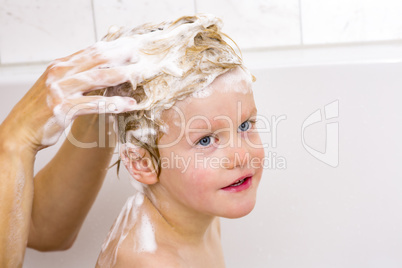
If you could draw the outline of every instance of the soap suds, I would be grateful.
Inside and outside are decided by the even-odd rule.
[[[54,61],[48,68],[56,70],[60,67],[71,67],[61,79],[57,71],[49,73],[46,83],[50,91],[48,105],[53,111],[54,116],[49,120],[44,129],[43,140],[43,145],[50,145],[55,143],[63,130],[67,127],[76,116],[86,114],[101,112],[97,108],[99,102],[116,103],[116,109],[108,112],[119,113],[135,110],[151,110],[157,105],[165,109],[170,108],[173,104],[172,100],[177,100],[189,84],[187,80],[183,75],[189,72],[194,66],[188,62],[183,62],[183,58],[187,55],[188,49],[194,46],[196,35],[212,26],[221,28],[222,22],[213,15],[200,15],[195,17],[184,17],[174,23],[162,23],[157,27],[144,25],[132,30],[113,27],[105,38],[86,49],[68,58]],[[86,95],[86,100],[73,116],[66,117],[71,108],[70,103],[83,97],[85,92],[116,86],[125,82],[130,82],[133,89],[145,82],[149,86],[144,86],[147,97],[144,102],[135,104],[127,98],[121,97],[110,99],[101,96],[95,97],[91,100]],[[203,76],[198,75],[201,88],[210,83],[220,74],[227,71],[223,69]],[[100,63],[82,72],[82,65],[92,60]],[[241,65],[241,60],[233,56],[226,61]],[[55,131],[55,124],[62,130]],[[204,73],[209,73],[207,67]],[[154,79],[162,76],[162,79]],[[202,64],[198,67],[203,68]]]
[[[167,22],[155,25],[148,24],[132,29],[113,27],[105,38],[88,49],[86,55],[77,54],[67,61],[56,63],[62,66],[72,66],[71,76],[74,81],[93,85],[97,88],[106,87],[105,96],[120,96],[135,99],[136,103],[126,107],[130,112],[117,115],[116,126],[118,127],[119,139],[124,148],[146,148],[152,157],[159,154],[151,150],[157,150],[156,138],[160,132],[167,133],[167,125],[160,121],[162,112],[173,107],[175,103],[188,97],[203,98],[210,96],[212,88],[208,86],[219,76],[235,69],[242,69],[243,73],[250,76],[250,82],[252,76],[244,66],[241,59],[230,46],[223,40],[223,35],[220,31],[222,24],[221,20],[212,15],[199,15],[190,17],[183,17],[174,22]],[[154,226],[147,214],[139,214],[139,210],[142,205],[145,193],[154,205],[158,202],[146,186],[133,178],[129,181],[138,192],[135,197],[129,198],[111,230],[103,246],[98,262],[99,266],[112,267],[115,262],[119,247],[126,238],[131,228],[135,228],[134,252],[155,252],[157,248]],[[91,68],[95,70],[85,72],[79,75],[74,75],[76,63],[80,61],[83,56],[101,59],[102,63]],[[234,86],[233,90],[241,92],[247,90],[237,85],[238,79],[234,73],[225,79]],[[57,93],[72,89],[62,89],[68,79],[60,83],[52,80],[49,85]],[[98,84],[94,81],[98,74],[104,75]],[[70,98],[81,98],[80,94],[71,95]],[[103,79],[107,80],[108,86],[104,86]],[[125,104],[115,104],[119,109]]]
[[[160,119],[161,111],[171,108],[175,102],[193,93],[193,97],[205,97],[209,95],[208,91],[203,89],[211,83],[218,76],[237,66],[243,66],[241,60],[229,45],[218,39],[222,25],[222,21],[213,15],[203,14],[190,17],[183,17],[174,22],[166,22],[154,25],[146,24],[133,29],[121,27],[112,27],[104,38],[90,47],[67,58],[56,60],[49,65],[50,70],[56,70],[61,67],[69,68],[61,79],[57,71],[49,72],[46,83],[50,91],[48,99],[48,105],[53,111],[54,116],[49,120],[44,128],[42,145],[50,145],[56,142],[64,129],[79,115],[104,112],[99,108],[101,101],[109,106],[113,103],[115,109],[108,109],[109,113],[121,113],[131,111],[149,111],[154,110],[154,122]],[[146,97],[137,103],[133,102],[131,95],[117,90],[118,86],[126,82],[130,83],[132,91],[136,91],[137,86],[142,86]],[[94,96],[84,96],[85,92],[107,88],[106,96],[119,95],[116,97]],[[88,64],[94,62],[93,66],[84,70],[82,65]],[[73,108],[78,105],[77,109]]]
[[[107,95],[131,96],[136,99],[138,103],[134,109],[133,115],[144,115],[148,121],[156,123],[159,128],[155,132],[163,131],[164,124],[160,120],[162,112],[172,107],[176,101],[181,100],[206,87],[218,76],[237,66],[242,66],[242,60],[224,40],[220,31],[222,24],[220,19],[212,15],[198,15],[190,17],[182,17],[175,21],[152,25],[148,24],[140,26],[131,30],[126,28],[113,28],[105,38],[95,46],[95,50],[108,51],[101,56],[107,60],[107,64],[102,64],[102,68],[112,68],[122,65],[126,68],[126,76],[129,85],[121,85],[107,89]],[[126,124],[120,125],[119,136],[121,141],[126,142]],[[134,130],[146,127],[150,124],[137,123]],[[144,139],[135,135],[136,140],[148,142],[151,135]],[[193,96],[206,97],[205,91]]]
[[[213,82],[204,88],[200,90],[194,92],[190,97],[199,98],[205,98],[211,95],[214,89],[215,90],[223,92],[227,92],[231,91],[246,94],[252,92],[252,87],[251,85],[254,79],[250,72],[246,69],[238,67],[227,72],[220,77],[221,82],[225,84],[225,86],[214,86]],[[244,80],[246,81],[246,85],[244,85],[240,82]]]
[[[149,137],[152,136],[156,135],[156,130],[152,128],[139,128],[141,129],[134,130],[130,130],[126,132],[126,140],[130,141],[133,137],[134,138],[143,143],[148,143],[149,141]]]
[[[138,181],[134,178],[130,178],[130,183],[137,192],[138,192],[144,193],[144,189],[148,186]]]
[[[155,239],[155,232],[152,224],[150,220],[146,214],[144,214],[143,216],[142,214],[141,224],[139,228],[138,228],[136,232],[137,234],[136,238],[138,239],[137,243],[133,244],[135,245],[134,251],[139,252],[149,252],[151,253],[156,251],[157,247]]]
[[[144,202],[144,194],[138,191],[134,196],[130,197],[126,202],[102,246],[102,248],[97,265],[100,267],[112,267],[116,262],[118,251],[123,242],[136,225],[135,236],[132,238],[134,247],[132,252],[155,252],[157,248],[155,237],[155,231],[150,219],[149,219],[148,215],[143,213],[139,214],[140,209]]]
[[[115,264],[118,251],[120,246],[134,226],[136,224],[138,216],[138,210],[142,205],[144,201],[144,194],[139,192],[135,196],[129,197],[122,209],[113,226],[109,232],[106,239],[103,244],[97,265],[101,267],[111,267]]]

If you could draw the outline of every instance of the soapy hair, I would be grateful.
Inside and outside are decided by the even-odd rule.
[[[164,123],[161,119],[161,113],[165,110],[170,108],[178,101],[195,94],[205,88],[218,76],[239,66],[245,69],[240,56],[236,55],[235,50],[223,39],[232,40],[221,32],[222,21],[211,15],[184,16],[172,22],[165,22],[158,24],[145,24],[130,30],[121,28],[117,30],[115,29],[104,37],[104,42],[126,37],[141,35],[154,35],[156,38],[150,38],[151,42],[145,42],[139,50],[144,58],[152,60],[154,56],[172,61],[170,67],[139,83],[134,88],[132,83],[128,82],[115,87],[108,88],[105,94],[127,96],[134,98],[142,108],[137,110],[116,115],[117,119],[119,141],[124,144],[129,144],[131,146],[144,148],[150,154],[154,168],[159,176],[161,170],[159,158],[158,141],[163,134],[167,131]]]

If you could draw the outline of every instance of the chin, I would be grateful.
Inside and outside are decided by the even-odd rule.
[[[234,219],[243,217],[247,215],[253,210],[255,206],[256,201],[255,199],[252,201],[250,201],[239,206],[234,206],[230,209],[226,210],[221,216],[225,218]]]

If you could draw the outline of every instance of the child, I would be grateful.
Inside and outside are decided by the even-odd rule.
[[[121,113],[117,116],[120,141],[120,158],[131,175],[137,191],[136,195],[129,198],[105,241],[96,267],[225,267],[220,238],[219,217],[236,218],[247,215],[255,205],[257,188],[262,174],[262,160],[264,156],[259,135],[254,127],[257,114],[251,87],[253,78],[234,51],[223,39],[220,20],[207,14],[191,17],[183,17],[172,23],[164,23],[157,25],[144,25],[130,31],[114,30],[106,36],[106,40],[118,41],[137,46],[139,53],[133,61],[149,69],[159,69],[158,74],[142,82],[136,81],[107,89],[106,93],[131,97],[136,100],[138,108],[132,112]]]

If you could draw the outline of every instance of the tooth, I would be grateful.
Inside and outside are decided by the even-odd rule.
[[[243,180],[239,180],[233,184],[231,185],[233,186],[237,186],[243,183],[244,182],[244,178]]]

